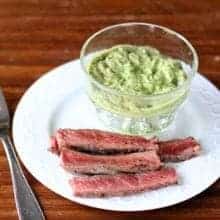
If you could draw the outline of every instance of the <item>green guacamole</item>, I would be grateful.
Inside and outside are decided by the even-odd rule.
[[[186,75],[181,66],[180,62],[176,60],[163,55],[157,50],[149,47],[140,46],[123,45],[118,45],[102,52],[95,57],[91,62],[88,68],[88,72],[99,82],[104,85],[112,89],[122,92],[136,95],[152,95],[165,93],[170,91],[181,85],[186,79]]]
[[[162,54],[157,50],[153,48],[145,46],[121,45],[116,46],[98,53],[93,57],[87,68],[90,76],[104,86],[113,90],[113,93],[103,89],[96,84],[92,82],[89,95],[94,104],[98,107],[111,112],[125,116],[132,117],[145,117],[149,118],[162,117],[171,113],[184,101],[188,90],[186,87],[164,96],[148,96],[151,95],[157,95],[169,92],[183,84],[187,78],[187,76],[182,67],[180,61],[171,58]]]

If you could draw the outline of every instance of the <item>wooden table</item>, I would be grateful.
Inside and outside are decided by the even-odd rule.
[[[199,71],[212,81],[218,88],[220,85],[220,0],[204,0],[197,1],[175,0],[166,1],[158,0],[153,1],[147,0],[98,0],[0,0],[0,83],[6,96],[12,117],[18,101],[29,86],[44,73],[54,67],[79,57],[80,48],[87,37],[99,29],[112,24],[131,21],[149,22],[167,26],[185,35],[197,49],[200,59]],[[34,179],[30,174],[26,172],[29,182],[40,200],[46,216],[50,220],[68,220],[73,219],[77,220],[92,219],[96,220],[129,219],[171,220],[220,219],[220,181],[195,198],[183,203],[169,208],[153,211],[134,213],[124,213],[105,211],[82,206],[64,199],[50,191]],[[7,162],[2,148],[0,146],[0,220],[8,220],[17,219],[16,211],[12,194],[11,180]]]

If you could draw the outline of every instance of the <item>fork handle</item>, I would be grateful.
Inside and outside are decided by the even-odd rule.
[[[18,160],[15,151],[15,149],[9,136],[7,135],[6,135],[2,137],[1,138],[7,157],[9,164],[12,180],[14,194],[19,220],[45,220],[45,218],[38,202],[32,190],[25,177]]]

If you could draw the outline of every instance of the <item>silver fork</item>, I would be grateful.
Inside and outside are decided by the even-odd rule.
[[[39,204],[26,179],[24,175],[17,157],[15,151],[15,149],[12,143],[11,139],[9,135],[10,123],[10,118],[7,105],[3,94],[0,88],[0,138],[3,143],[4,148],[7,157],[12,178],[12,182],[17,211],[18,212],[19,220],[45,220],[44,216]]]

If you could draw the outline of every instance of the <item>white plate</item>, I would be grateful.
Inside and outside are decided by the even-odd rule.
[[[197,74],[193,82],[191,93],[186,103],[179,112],[173,125],[165,132],[161,134],[161,138],[171,138],[189,136],[193,136],[199,140],[203,148],[202,155],[187,161],[170,165],[175,167],[180,177],[180,184],[153,191],[141,193],[132,196],[108,198],[92,199],[74,197],[68,184],[68,180],[71,176],[61,169],[59,165],[59,161],[57,157],[48,152],[49,142],[49,137],[57,128],[95,128],[106,129],[97,119],[94,108],[85,95],[83,87],[84,81],[84,76],[80,67],[79,61],[74,61],[63,65],[51,71],[35,82],[22,98],[15,113],[13,123],[13,136],[16,149],[20,158],[25,166],[34,177],[51,190],[62,196],[75,202],[89,206],[108,210],[127,211],[133,211],[150,210],[168,206],[184,201],[202,192],[219,178],[220,174],[220,93],[208,80]]]

